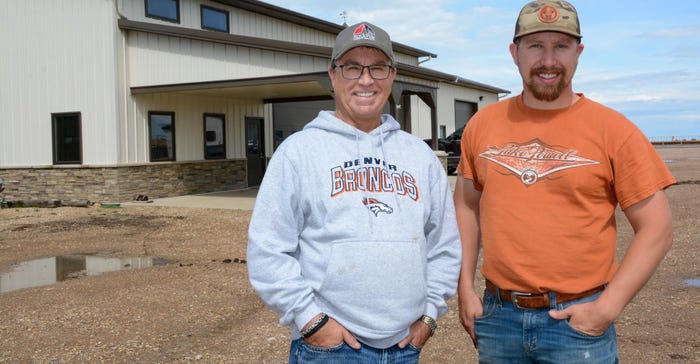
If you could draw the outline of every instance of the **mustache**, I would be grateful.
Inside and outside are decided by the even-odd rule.
[[[546,74],[551,73],[562,74],[566,73],[564,69],[560,67],[539,67],[532,69],[530,72],[531,75]]]

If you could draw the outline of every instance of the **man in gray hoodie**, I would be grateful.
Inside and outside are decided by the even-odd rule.
[[[249,230],[248,265],[250,282],[265,303],[280,315],[280,323],[291,327],[290,363],[383,362],[418,363],[420,351],[437,327],[436,320],[447,311],[446,301],[455,294],[461,261],[461,250],[451,192],[444,169],[433,151],[420,139],[401,130],[397,120],[381,112],[390,94],[397,71],[390,36],[377,26],[364,22],[346,28],[337,37],[328,71],[335,95],[335,111],[323,111],[302,130],[290,136],[275,152],[259,190]]]

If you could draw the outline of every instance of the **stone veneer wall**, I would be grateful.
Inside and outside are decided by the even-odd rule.
[[[90,167],[54,166],[42,168],[0,168],[0,178],[4,179],[5,189],[4,193],[6,201],[31,200],[88,200],[94,202],[113,202],[133,200],[136,195],[144,195],[151,198],[167,197],[210,192],[240,189],[247,187],[246,169],[246,160],[223,160],[213,161],[159,163],[111,167]]]

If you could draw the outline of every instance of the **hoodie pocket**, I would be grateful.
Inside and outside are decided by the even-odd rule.
[[[426,299],[426,259],[425,254],[417,241],[365,241],[361,242],[345,242],[333,244],[324,280],[318,291],[319,297],[323,299],[341,322],[370,334],[394,333],[409,327],[424,311]]]

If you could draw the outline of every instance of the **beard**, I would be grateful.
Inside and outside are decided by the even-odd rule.
[[[541,101],[550,102],[557,100],[564,90],[568,88],[570,84],[568,80],[568,76],[565,69],[556,67],[552,68],[539,67],[530,71],[530,77],[525,82],[526,89],[530,91],[536,99]],[[534,81],[534,79],[540,74],[559,74],[559,81],[553,85],[543,85]]]

